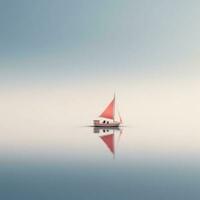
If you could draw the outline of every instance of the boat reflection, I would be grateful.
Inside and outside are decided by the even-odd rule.
[[[112,153],[113,157],[114,159],[115,157],[116,151],[118,144],[119,146],[120,139],[123,133],[123,129],[118,127],[108,127],[110,128],[104,127],[95,127],[94,126],[93,133],[98,134],[99,137],[103,142],[111,153]]]

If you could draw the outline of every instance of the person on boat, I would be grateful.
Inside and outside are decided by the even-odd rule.
[[[103,123],[105,124],[106,122],[104,119]]]
[[[107,121],[107,124],[109,124],[109,121]]]

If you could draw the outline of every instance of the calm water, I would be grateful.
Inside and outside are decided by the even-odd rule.
[[[103,200],[107,199],[112,200],[124,199],[149,200],[167,200],[200,199],[200,173],[199,143],[197,133],[191,136],[191,132],[180,130],[172,130],[166,129],[161,132],[161,130],[153,129],[148,130],[147,127],[125,127],[120,130],[95,130],[91,127],[72,127],[67,129],[63,128],[57,131],[45,129],[41,132],[29,133],[26,131],[20,131],[7,133],[2,142],[1,140],[0,169],[0,199],[9,200],[40,200],[68,199]]]

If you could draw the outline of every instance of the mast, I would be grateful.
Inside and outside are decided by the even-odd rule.
[[[119,121],[120,119],[120,124],[124,123],[123,122],[123,121],[119,112],[118,111]]]
[[[115,120],[115,92],[114,94],[114,99],[113,112],[113,123]]]

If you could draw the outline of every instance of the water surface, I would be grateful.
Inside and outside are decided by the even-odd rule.
[[[83,199],[87,200],[92,199],[107,199],[112,200],[125,199],[130,200],[134,199],[141,200],[148,199],[157,200],[164,199],[168,200],[199,199],[200,195],[199,189],[200,181],[199,169],[200,165],[198,154],[198,142],[191,144],[191,133],[176,130],[172,131],[148,130],[143,127],[124,127],[120,130],[95,130],[91,127],[77,127],[79,126],[57,131],[41,132],[31,136],[26,132],[10,133],[1,141],[0,168],[0,198],[6,200],[16,200],[35,199],[39,200],[68,199],[72,200]],[[107,140],[101,139],[105,135],[113,135]],[[114,143],[110,144],[112,138]],[[192,138],[195,140],[195,133]],[[190,139],[187,143],[187,137]]]

